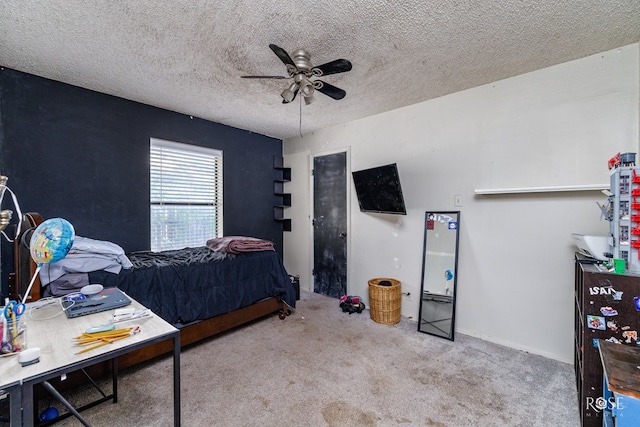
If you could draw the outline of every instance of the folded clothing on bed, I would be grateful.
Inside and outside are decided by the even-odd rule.
[[[88,273],[67,273],[52,281],[49,284],[45,289],[44,296],[48,296],[59,297],[74,292],[78,292],[85,286],[90,284]]]
[[[122,268],[128,269],[132,267],[132,264],[125,254],[124,250],[118,245],[112,242],[96,240],[76,235],[74,241],[72,248],[66,256],[58,262],[45,264],[40,271],[40,279],[42,284],[45,285],[69,273],[86,273],[98,270],[105,270],[116,274],[120,272]]]
[[[275,251],[273,242],[266,240],[252,237],[242,236],[224,236],[224,237],[209,239],[206,244],[208,248],[214,251],[232,253],[236,254],[246,252],[269,251]]]

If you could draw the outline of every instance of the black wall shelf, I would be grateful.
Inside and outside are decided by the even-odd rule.
[[[282,157],[274,157],[274,169],[280,171],[280,177],[274,181],[274,194],[280,198],[280,203],[274,206],[274,220],[278,221],[282,223],[283,231],[292,231],[291,223],[291,219],[285,217],[284,212],[286,208],[291,206],[291,194],[284,191],[284,182],[291,182],[291,168],[284,166],[284,162]]]
[[[285,207],[278,206],[274,206],[274,219],[282,223],[283,231],[290,231],[292,230],[291,225],[291,219],[285,218],[284,217],[284,211]]]

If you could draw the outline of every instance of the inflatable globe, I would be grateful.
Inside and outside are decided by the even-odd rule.
[[[53,218],[45,221],[36,228],[30,239],[30,253],[33,260],[39,266],[43,264],[56,262],[64,258],[70,250],[73,244],[75,236],[75,232],[73,226],[66,220],[62,218]]]
[[[449,269],[448,268],[445,272],[445,277],[447,281],[454,279],[453,278],[453,272]]]

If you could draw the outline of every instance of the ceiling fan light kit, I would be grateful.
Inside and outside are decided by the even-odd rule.
[[[295,97],[296,92],[297,92],[299,87],[297,83],[291,83],[289,87],[284,90],[281,94],[281,96],[283,99],[283,103],[288,103],[292,101]]]
[[[281,96],[285,104],[293,101],[299,92],[303,98],[307,106],[315,100],[314,95],[316,90],[336,100],[343,99],[346,95],[346,91],[318,79],[318,77],[350,71],[353,68],[351,62],[345,59],[339,59],[314,67],[310,60],[310,54],[303,49],[298,49],[293,52],[293,58],[282,48],[274,44],[268,45],[278,57],[286,66],[288,76],[240,76],[243,78],[266,79],[286,79],[290,78],[294,80],[287,88],[282,91]]]

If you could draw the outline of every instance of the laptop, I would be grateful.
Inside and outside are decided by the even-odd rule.
[[[85,295],[79,293],[62,297],[62,304],[68,318],[73,318],[119,308],[131,304],[131,300],[120,290],[115,288],[105,288],[100,292],[90,295]]]

